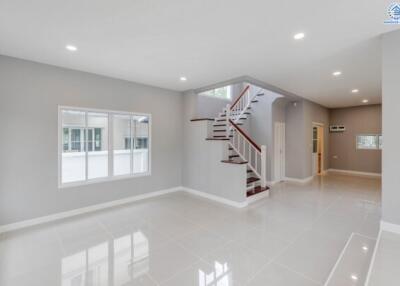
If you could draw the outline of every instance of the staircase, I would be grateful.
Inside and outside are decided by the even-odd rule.
[[[241,93],[232,105],[227,105],[214,121],[213,125],[212,136],[205,140],[221,140],[228,141],[228,155],[226,159],[221,162],[231,164],[247,164],[247,197],[249,197],[269,190],[266,184],[266,145],[259,146],[251,138],[241,127],[244,123],[251,115],[251,106],[257,103],[260,96],[264,96],[263,88],[254,90],[249,84]]]

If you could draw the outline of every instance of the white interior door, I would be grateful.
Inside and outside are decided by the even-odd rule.
[[[275,122],[274,139],[274,180],[276,181],[280,181],[284,180],[285,174],[285,123],[283,122]]]

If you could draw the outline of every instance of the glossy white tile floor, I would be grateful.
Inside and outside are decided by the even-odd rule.
[[[398,286],[400,283],[400,234],[393,233],[382,231],[379,243],[377,249],[369,281],[369,286]]]
[[[195,286],[264,285],[323,285],[349,238],[353,232],[374,239],[378,232],[380,216],[380,180],[335,175],[318,178],[306,185],[282,183],[273,188],[270,197],[257,202],[244,210],[233,209],[184,193],[177,193],[116,208],[17,232],[3,234],[0,239],[0,286],[84,286],[97,285],[101,286],[154,285]],[[349,263],[341,271],[348,274],[353,263]]]

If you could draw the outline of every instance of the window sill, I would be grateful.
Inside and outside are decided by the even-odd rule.
[[[59,183],[58,188],[59,190],[64,189],[77,187],[95,184],[99,183],[103,183],[116,181],[123,180],[132,179],[140,177],[151,176],[151,172],[150,171],[148,172],[135,174],[123,175],[108,177],[92,179],[85,181],[79,181],[68,183]]]

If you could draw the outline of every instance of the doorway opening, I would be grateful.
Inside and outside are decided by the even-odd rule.
[[[324,132],[324,128],[323,124],[315,123],[313,123],[312,141],[313,145],[312,156],[312,165],[313,175],[319,175],[323,174],[324,166],[324,135],[323,137]]]

